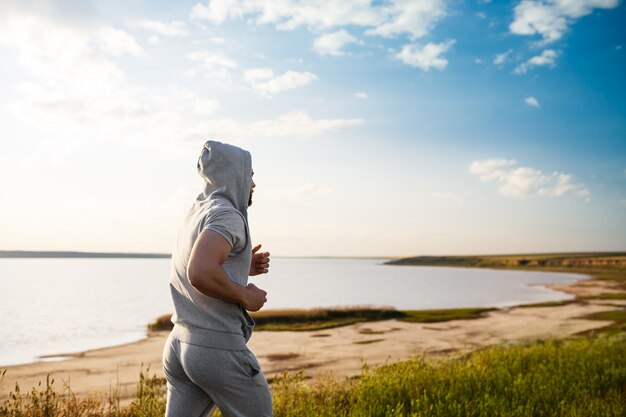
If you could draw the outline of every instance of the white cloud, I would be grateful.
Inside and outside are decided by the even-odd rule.
[[[179,128],[187,126],[197,112],[207,113],[216,107],[195,94],[160,86],[156,88],[136,87],[126,82],[124,74],[111,59],[110,55],[128,54],[135,55],[141,51],[132,37],[125,32],[106,26],[75,25],[70,22],[56,20],[48,15],[12,10],[0,14],[3,29],[0,33],[0,46],[14,50],[15,60],[9,61],[10,68],[23,72],[22,82],[14,87],[15,98],[5,105],[6,117],[13,121],[21,134],[35,137],[46,131],[46,142],[52,148],[85,141],[142,141],[148,138],[154,142],[166,143],[179,136]]]
[[[497,54],[494,59],[493,62],[495,65],[501,65],[505,63],[511,53],[513,52],[512,49],[510,49],[505,52],[500,54]]]
[[[406,64],[427,71],[433,68],[440,70],[445,69],[449,61],[441,55],[448,51],[456,42],[456,40],[449,40],[438,44],[429,43],[422,47],[414,44],[405,45],[402,49],[396,56],[396,57]]]
[[[407,34],[413,39],[425,36],[435,23],[445,16],[445,0],[392,0],[381,3],[373,2],[369,0],[358,0],[347,2],[343,0],[313,0],[305,2],[298,0],[283,0],[279,2],[256,0],[210,0],[207,5],[198,3],[192,8],[191,18],[207,20],[215,24],[221,24],[228,19],[242,19],[247,16],[253,16],[252,22],[259,24],[272,24],[279,30],[292,30],[304,26],[317,30],[348,26],[370,27],[366,34],[383,36],[387,37]]]
[[[541,35],[544,44],[550,43],[559,40],[570,25],[574,23],[576,19],[592,13],[594,9],[610,9],[619,6],[619,0],[522,0],[515,8],[515,20],[510,24],[509,28],[512,33],[522,35]]]
[[[203,115],[210,114],[220,107],[217,101],[198,96],[195,92],[177,89],[156,89],[141,87],[133,87],[123,83],[107,90],[95,91],[89,89],[69,93],[65,88],[24,83],[19,86],[20,99],[7,106],[11,116],[27,125],[34,125],[36,129],[52,130],[63,137],[65,133],[60,132],[78,133],[81,138],[108,137],[114,136],[119,140],[163,139],[169,141],[180,136],[179,131],[193,120],[193,115]]]
[[[404,34],[409,34],[412,40],[425,36],[436,22],[445,16],[445,5],[443,0],[395,0],[381,7],[382,11],[387,15],[386,19],[387,21],[366,32],[366,34],[373,35],[380,35],[388,37]]]
[[[140,53],[140,49],[133,38],[121,31],[112,28],[102,27],[95,28],[75,27],[65,24],[60,24],[45,17],[26,13],[9,12],[3,18],[0,34],[0,44],[16,50],[18,62],[26,72],[46,82],[54,83],[56,87],[62,88],[68,93],[77,90],[99,91],[108,89],[122,81],[124,77],[123,72],[101,52],[100,47],[110,54],[125,53]],[[130,41],[128,46],[120,45],[120,40]]]
[[[124,54],[137,55],[143,54],[143,50],[137,43],[133,37],[124,31],[106,26],[103,26],[98,29],[95,39],[103,51],[115,56],[119,56]]]
[[[340,30],[338,31],[324,34],[315,39],[314,44],[314,50],[321,55],[330,55],[339,56],[345,54],[342,50],[346,45],[358,42],[357,38],[351,35],[346,30]]]
[[[483,61],[481,61],[483,60],[479,58],[475,58],[474,61],[475,64],[482,64]]]
[[[139,27],[156,33],[163,36],[170,37],[185,37],[190,35],[190,33],[187,29],[185,23],[181,21],[172,21],[168,23],[155,20],[141,19],[137,21],[136,20],[135,25]]]
[[[200,74],[206,79],[214,81],[225,82],[229,82],[233,79],[233,74],[231,70],[238,67],[238,63],[232,59],[220,53],[212,53],[201,51],[196,51],[187,54],[187,58],[190,60],[200,62],[203,70]],[[196,74],[195,70],[187,73],[192,76]]]
[[[79,95],[66,95],[63,91],[43,88],[39,85],[26,85],[21,86],[21,94],[22,98],[12,103],[9,108],[15,117],[23,121],[36,120],[40,125],[55,126],[71,129],[76,127],[95,126],[102,127],[117,123],[120,127],[131,124],[152,114],[153,108],[147,103],[136,100],[129,95],[117,90],[106,93],[102,92],[97,97],[86,92]]]
[[[536,98],[532,96],[531,96],[524,98],[524,102],[529,105],[533,107],[539,108],[541,107],[540,104]]]
[[[156,45],[160,43],[160,38],[156,35],[151,35],[149,38],[149,42],[154,45]]]
[[[266,137],[285,137],[312,136],[350,126],[364,124],[364,119],[322,119],[314,120],[305,111],[294,111],[282,115],[274,120],[264,120],[252,122],[242,122],[230,118],[205,121],[186,129],[184,135],[187,139],[199,140],[208,134],[215,137],[225,137],[236,138],[249,137],[253,138]]]
[[[515,74],[524,74],[534,67],[539,66],[547,66],[551,68],[557,65],[555,61],[559,54],[558,52],[552,49],[548,49],[543,51],[540,55],[532,57],[528,60],[517,66],[514,71]]]
[[[260,80],[265,80],[273,77],[274,73],[272,69],[268,68],[253,68],[255,69],[246,70],[244,73],[244,80],[247,82],[256,82]]]
[[[368,97],[367,93],[366,93],[362,91],[359,91],[354,93],[354,97],[361,99],[367,99]]]
[[[212,0],[214,1],[209,1],[207,7],[199,3],[194,6],[192,10],[191,17],[194,19],[207,20],[215,24],[220,24],[229,18],[239,18],[243,17],[244,9],[243,4],[236,0]]]
[[[250,85],[254,91],[260,95],[269,97],[285,91],[290,90],[307,85],[319,78],[315,74],[308,72],[288,71],[279,76],[273,77],[273,71],[263,68],[246,71],[244,78]]]
[[[572,175],[558,172],[547,174],[539,170],[529,167],[514,167],[518,162],[500,158],[472,162],[469,169],[470,173],[478,176],[481,181],[498,183],[498,192],[505,196],[512,197],[541,196],[558,197],[570,193],[589,201],[590,191],[582,184],[572,183]]]
[[[237,68],[238,66],[237,62],[232,59],[227,57],[220,53],[212,53],[200,51],[190,52],[192,53],[187,54],[187,58],[191,60],[201,62],[204,66],[209,67],[218,67],[233,68]]]

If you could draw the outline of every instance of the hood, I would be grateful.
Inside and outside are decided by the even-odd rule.
[[[205,188],[203,193],[198,196],[198,200],[209,201],[222,205],[230,205],[247,217],[247,211],[250,192],[252,169],[251,156],[249,152],[238,147],[220,142],[210,140],[205,143],[197,164],[199,175],[205,180]]]

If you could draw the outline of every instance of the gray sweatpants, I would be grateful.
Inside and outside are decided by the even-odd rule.
[[[225,350],[189,344],[169,336],[163,351],[163,364],[167,385],[167,398],[166,417],[199,417],[212,416],[217,405],[224,417],[273,417],[272,398],[267,381],[254,354],[249,350]]]

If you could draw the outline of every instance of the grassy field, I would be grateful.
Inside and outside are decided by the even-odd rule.
[[[358,378],[340,380],[328,374],[309,384],[301,373],[284,374],[274,379],[271,385],[276,417],[407,416],[453,417],[458,416],[571,416],[602,417],[626,415],[626,340],[623,333],[613,335],[485,348],[460,358],[431,362],[421,357],[373,368],[364,367]],[[164,382],[147,371],[141,373],[135,399],[129,407],[121,408],[115,392],[105,399],[77,399],[68,385],[56,390],[53,381],[44,382],[39,389],[23,393],[18,388],[0,408],[0,417],[55,417],[59,416],[126,417],[134,416],[151,417],[163,416],[165,407]]]
[[[390,265],[435,266],[476,267],[502,269],[533,270],[577,273],[590,275],[594,278],[612,280],[620,282],[626,291],[626,252],[577,252],[573,253],[516,254],[504,255],[438,256],[422,256],[393,260],[386,263]]]

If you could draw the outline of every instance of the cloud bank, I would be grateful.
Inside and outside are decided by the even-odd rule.
[[[500,158],[495,159],[479,160],[472,162],[469,168],[469,172],[479,177],[482,182],[495,182],[498,186],[498,192],[503,196],[519,198],[530,196],[537,196],[558,197],[571,194],[589,201],[590,197],[590,192],[584,185],[572,182],[573,175],[559,172],[545,173],[540,170],[529,167],[516,167],[517,161]]]
[[[596,9],[611,9],[619,6],[619,0],[523,0],[514,8],[515,19],[509,26],[511,33],[522,35],[538,35],[542,37],[542,43],[546,44],[554,42],[560,39],[568,28],[571,25],[578,19],[591,13]]]

